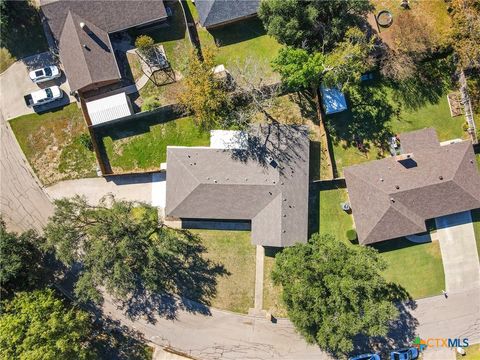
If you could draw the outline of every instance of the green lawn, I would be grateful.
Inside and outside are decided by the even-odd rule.
[[[96,162],[94,153],[81,144],[80,139],[81,134],[89,134],[81,112],[75,104],[71,104],[62,109],[40,115],[36,114],[25,115],[9,121],[13,131],[24,153],[32,167],[43,184],[48,185],[61,180],[94,176],[96,175]]]
[[[477,250],[480,259],[480,209],[476,209],[471,211],[472,215],[473,224],[475,233]]]
[[[208,146],[209,142],[209,132],[203,132],[197,127],[192,119],[187,117],[175,120],[167,121],[159,114],[154,113],[147,118],[130,122],[126,124],[114,125],[109,127],[99,134],[103,141],[107,156],[111,166],[114,172],[121,172],[142,171],[159,169],[161,163],[166,161],[166,149],[167,145],[187,146]]]
[[[358,92],[360,95],[349,96],[349,110],[327,116],[327,126],[331,139],[334,157],[337,167],[339,177],[343,176],[343,167],[357,164],[381,158],[389,155],[388,148],[386,142],[389,136],[429,127],[435,127],[440,141],[458,138],[467,138],[468,136],[462,128],[464,117],[451,117],[446,96],[448,92],[446,83],[432,90],[427,90],[430,85],[414,84],[407,84],[396,89],[386,83],[376,82],[371,84],[363,84]],[[357,145],[358,140],[362,141],[364,149],[360,149]]]
[[[270,81],[278,80],[276,75],[271,69],[270,63],[276,56],[281,45],[273,38],[266,34],[266,32],[261,22],[258,18],[251,18],[213,30],[208,31],[200,26],[197,29],[202,47],[205,46],[216,47],[218,52],[217,57],[217,63],[225,65],[235,78],[235,73],[237,69],[242,67],[247,63],[254,62],[257,69],[256,75]],[[188,6],[195,21],[198,21],[198,14],[194,5],[188,0]]]
[[[467,355],[463,356],[457,353],[456,355],[456,359],[459,360],[480,360],[480,344],[476,344],[474,345],[469,345],[466,349],[465,347],[466,354]]]
[[[250,232],[245,231],[203,230],[191,230],[200,236],[207,249],[207,257],[211,260],[223,265],[229,274],[223,277],[218,279],[217,289],[217,293],[211,304],[214,307],[231,311],[243,313],[247,313],[249,308],[253,307],[254,299],[255,273],[255,246],[251,244]]]
[[[48,46],[40,20],[39,11],[33,4],[33,1],[12,1],[6,2],[6,11],[8,11],[8,19],[7,26],[2,27],[1,36],[1,41],[0,72],[2,72],[10,65],[12,60],[18,59],[49,50]],[[11,55],[9,58],[3,48],[7,49]]]
[[[413,298],[422,298],[439,294],[444,287],[444,277],[443,266],[438,242],[417,245],[402,239],[390,240],[374,246],[378,249],[389,266],[383,274],[387,280],[403,286]],[[320,190],[320,217],[320,234],[331,234],[341,241],[344,241],[352,246],[361,246],[351,244],[347,238],[346,232],[353,227],[353,217],[345,213],[340,207],[340,202],[347,200],[346,189]]]

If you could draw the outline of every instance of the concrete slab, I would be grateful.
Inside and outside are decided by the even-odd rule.
[[[43,66],[58,63],[53,57],[51,53],[46,52],[22,59],[16,62],[0,75],[0,108],[6,121],[26,114],[47,112],[75,101],[75,98],[69,95],[70,88],[64,74],[58,79],[38,84],[33,83],[28,76],[29,71]],[[57,85],[64,91],[64,97],[60,100],[35,108],[36,109],[27,107],[24,100],[24,96],[38,89],[52,86]]]
[[[257,244],[256,249],[256,261],[255,284],[255,289],[254,308],[257,310],[261,310],[263,307],[263,299],[264,277],[264,266],[265,250],[263,246]]]
[[[437,234],[440,244],[445,275],[446,290],[449,292],[461,291],[480,286],[480,267],[471,215],[469,211],[441,217],[436,219]]]
[[[152,203],[152,180],[153,174],[140,174],[136,175],[128,175],[114,176],[106,178],[89,178],[83,179],[62,181],[45,189],[46,193],[54,199],[57,199],[65,197],[69,198],[78,195],[85,196],[90,204],[95,205],[103,197],[107,195],[113,195],[118,199],[143,202],[150,204]]]

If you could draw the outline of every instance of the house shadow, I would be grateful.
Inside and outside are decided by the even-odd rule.
[[[215,44],[219,47],[226,46],[245,41],[253,39],[266,34],[266,32],[260,19],[256,17],[251,18],[236,22],[232,24],[226,25],[216,29],[212,29],[207,31],[214,37]]]

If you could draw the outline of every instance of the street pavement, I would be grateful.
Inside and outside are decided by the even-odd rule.
[[[34,174],[15,138],[9,126],[4,119],[0,111],[0,212],[9,230],[19,232],[31,229],[41,231],[48,218],[53,212],[53,207],[49,199],[42,189],[40,183]]]
[[[476,247],[475,235],[472,222],[471,211],[464,212],[436,218],[437,235],[440,245],[445,275],[446,292],[466,290],[480,286],[480,268],[479,259]]]

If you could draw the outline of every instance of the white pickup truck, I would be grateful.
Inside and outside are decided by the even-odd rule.
[[[30,94],[24,96],[25,102],[28,107],[33,107],[42,105],[61,99],[63,96],[63,91],[57,86],[53,86],[51,87],[35,91]]]

